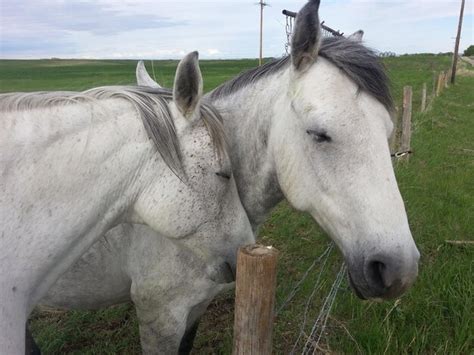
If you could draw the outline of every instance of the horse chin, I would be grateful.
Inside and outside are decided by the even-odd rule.
[[[348,270],[348,274],[349,282],[355,294],[358,298],[363,300],[367,300],[369,298],[366,298],[358,288],[354,282],[352,278],[351,274]]]

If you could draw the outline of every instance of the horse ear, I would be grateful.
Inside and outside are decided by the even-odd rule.
[[[136,71],[136,75],[137,85],[150,87],[155,88],[161,88],[161,86],[155,81],[151,78],[146,69],[143,61],[141,59],[137,64]]]
[[[310,67],[317,57],[321,40],[321,31],[318,13],[320,2],[320,0],[311,0],[297,13],[295,28],[291,45],[291,58],[294,68],[299,71],[303,71]]]
[[[363,30],[359,30],[355,32],[347,37],[347,39],[353,40],[357,42],[362,42],[363,37],[364,33],[364,31]]]
[[[188,118],[193,114],[202,96],[203,88],[203,82],[198,60],[198,52],[195,51],[188,54],[182,59],[178,65],[174,82],[173,95],[173,99],[177,107],[184,116]]]

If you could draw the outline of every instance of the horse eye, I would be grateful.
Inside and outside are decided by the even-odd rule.
[[[316,142],[320,143],[325,142],[331,142],[332,140],[332,139],[325,131],[307,130],[306,132],[314,138]]]
[[[215,174],[220,177],[224,178],[228,180],[230,180],[231,176],[229,174],[222,172],[216,172]]]

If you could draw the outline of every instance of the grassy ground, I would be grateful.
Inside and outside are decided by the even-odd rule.
[[[398,302],[381,303],[361,302],[350,292],[346,282],[342,285],[329,321],[326,336],[320,345],[322,351],[330,353],[398,354],[403,353],[435,353],[468,354],[474,352],[472,313],[474,294],[473,277],[474,247],[445,244],[445,240],[474,240],[474,76],[459,77],[456,86],[451,87],[435,100],[431,110],[423,114],[416,112],[414,116],[412,146],[414,153],[408,164],[398,165],[396,170],[400,188],[406,204],[413,234],[422,254],[419,279],[411,291]],[[95,312],[35,312],[32,317],[32,329],[45,353],[139,353],[138,331],[133,307],[127,304]],[[0,61],[0,91],[68,89],[83,89],[99,85],[134,83],[134,61]],[[281,252],[278,280],[277,305],[282,302],[310,264],[327,246],[327,237],[308,216],[294,211],[285,203],[281,203],[261,230],[260,237],[264,243],[276,246]],[[401,102],[402,86],[412,84],[414,91],[414,109],[420,106],[419,94],[424,81],[431,89],[434,72],[448,68],[450,57],[420,55],[386,59],[397,103]],[[219,297],[212,305],[201,325],[195,345],[195,353],[230,353],[232,340],[232,294]],[[315,271],[310,275],[293,300],[276,319],[274,339],[275,353],[289,353],[299,333],[305,306],[319,272]],[[256,65],[254,60],[236,61],[205,61],[201,63],[207,90],[244,69]],[[310,304],[305,333],[309,331],[341,261],[337,253],[332,254],[328,268],[323,275],[324,285]],[[155,62],[155,76],[164,85],[171,85],[176,62]]]
[[[61,60],[0,60],[0,92],[19,91],[62,90],[83,90],[94,87],[106,85],[132,85],[136,83],[135,72],[137,61],[127,60],[116,61],[112,60],[101,61],[97,60]],[[199,62],[204,79],[204,90],[208,91],[241,71],[257,66],[258,60],[228,60],[214,61],[209,60]],[[172,87],[177,61],[168,61],[155,61],[152,68],[150,61],[146,63],[150,74],[162,85],[166,87]]]

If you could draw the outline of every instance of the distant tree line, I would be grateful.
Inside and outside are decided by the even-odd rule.
[[[379,52],[379,56],[382,57],[395,57],[396,55],[396,53],[389,51],[385,51],[387,52]]]
[[[419,54],[427,55],[440,56],[446,56],[444,55],[452,56],[454,52],[440,52],[438,53],[416,53]],[[395,53],[390,51],[385,51],[387,52],[380,52],[377,54],[381,57],[392,57],[399,56]],[[466,56],[474,56],[474,45],[470,45],[464,52],[463,55]],[[415,54],[401,54],[401,56],[410,56]]]
[[[466,56],[474,56],[474,45],[470,45],[464,52],[463,55]]]

